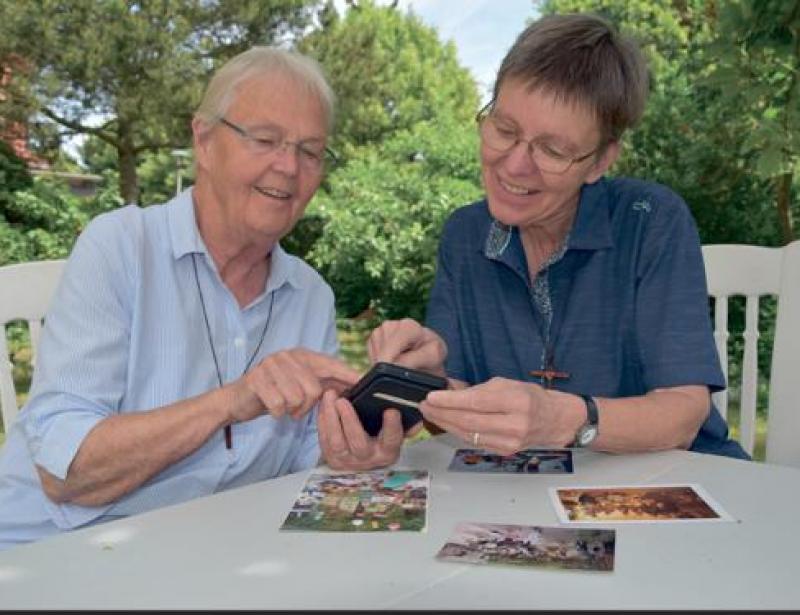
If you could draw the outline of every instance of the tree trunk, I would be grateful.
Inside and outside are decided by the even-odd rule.
[[[134,145],[129,125],[119,118],[119,125],[118,132],[119,140],[117,146],[117,150],[119,170],[119,184],[120,194],[124,204],[138,204],[139,194],[139,190],[137,170],[137,154]]]
[[[775,177],[776,199],[781,233],[782,245],[786,245],[795,239],[790,208],[790,198],[793,175],[791,171]]]

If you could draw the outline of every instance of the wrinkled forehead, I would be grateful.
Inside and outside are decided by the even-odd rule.
[[[280,66],[267,66],[246,72],[238,77],[229,87],[225,94],[221,108],[223,114],[227,113],[235,104],[240,104],[241,99],[245,99],[254,95],[261,96],[270,91],[274,92],[274,98],[290,97],[315,103],[318,107],[324,123],[326,132],[332,131],[333,117],[333,109],[326,97],[313,82]]]
[[[267,73],[260,73],[236,84],[231,93],[231,97],[226,114],[234,116],[241,121],[246,119],[249,127],[277,125],[304,137],[312,137],[323,138],[327,136],[329,124],[325,106],[318,92],[311,86],[302,80],[292,75],[278,71]]]

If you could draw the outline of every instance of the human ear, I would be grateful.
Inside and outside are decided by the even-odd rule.
[[[210,140],[211,125],[201,118],[194,117],[191,124],[192,130],[194,156],[197,164],[201,166],[207,166],[205,163],[207,162],[209,153],[208,152]]]
[[[594,162],[586,178],[586,183],[593,183],[603,176],[607,171],[616,161],[620,154],[621,148],[619,141],[613,139],[606,147],[601,157]]]

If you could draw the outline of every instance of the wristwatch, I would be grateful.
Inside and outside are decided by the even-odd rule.
[[[593,398],[587,395],[580,395],[586,405],[587,411],[587,421],[577,430],[573,447],[584,448],[589,446],[594,441],[598,434],[598,427],[599,419],[598,408]]]

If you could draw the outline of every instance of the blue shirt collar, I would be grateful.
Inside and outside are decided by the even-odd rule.
[[[611,215],[607,181],[602,178],[595,183],[585,184],[582,188],[576,217],[568,238],[568,249],[599,250],[613,246],[610,219]],[[481,249],[486,258],[502,261],[512,266],[519,265],[518,258],[510,254],[522,249],[517,227],[508,226],[492,218],[489,213],[490,221],[485,241]],[[509,246],[516,248],[509,251]]]
[[[197,253],[208,255],[208,251],[197,226],[192,196],[192,188],[188,188],[165,204],[167,208],[173,254],[176,260],[188,254]],[[266,289],[267,293],[288,283],[294,288],[299,289],[303,288],[302,278],[299,274],[297,261],[284,251],[278,242],[274,247],[271,254],[271,267]]]

